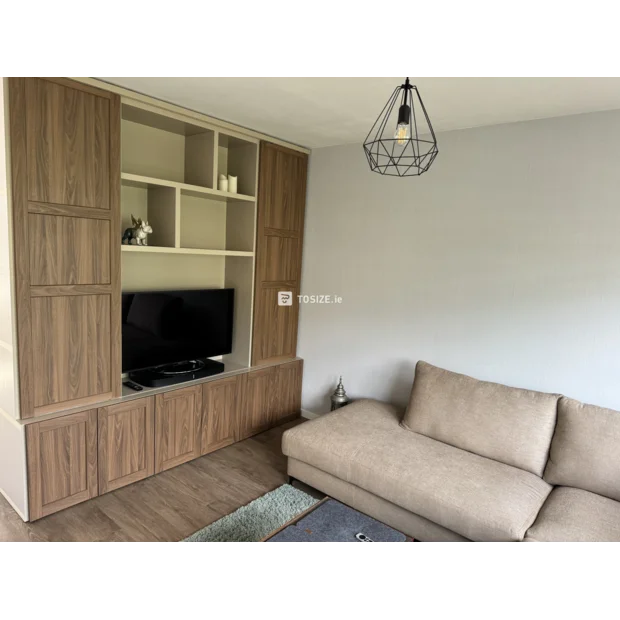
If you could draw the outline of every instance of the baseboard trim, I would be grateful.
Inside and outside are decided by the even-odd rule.
[[[305,419],[314,419],[319,417],[323,415],[322,413],[316,413],[302,408],[301,411],[301,417]]]
[[[28,519],[4,491],[1,487],[0,489],[0,493],[20,517],[24,522],[28,522]]]

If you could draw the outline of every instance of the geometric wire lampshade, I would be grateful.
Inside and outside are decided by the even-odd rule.
[[[407,77],[405,84],[397,87],[370,131],[363,145],[371,170],[387,176],[418,176],[428,170],[438,154],[437,141],[428,115],[416,86],[411,86]]]

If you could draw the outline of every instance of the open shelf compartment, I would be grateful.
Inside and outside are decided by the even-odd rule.
[[[256,191],[258,152],[258,144],[236,136],[219,131],[217,139],[217,177],[223,174],[225,176],[231,175],[237,177],[237,194],[255,197]]]
[[[127,104],[122,104],[122,172],[215,189],[215,131],[204,127]]]
[[[180,248],[197,249],[223,250],[232,255],[241,256],[245,255],[252,256],[254,252],[255,236],[255,218],[256,214],[254,203],[240,202],[220,202],[208,196],[199,196],[181,191],[180,202]]]
[[[177,246],[177,229],[176,218],[177,214],[176,201],[177,189],[169,187],[142,183],[133,183],[123,181],[121,188],[121,205],[122,233],[128,228],[132,228],[132,216],[148,222],[154,231],[147,238],[148,246],[160,246],[166,248],[173,248]],[[130,246],[140,250],[138,246]]]

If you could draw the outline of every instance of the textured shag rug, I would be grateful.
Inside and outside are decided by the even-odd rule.
[[[285,484],[262,496],[186,538],[184,542],[252,542],[259,541],[272,532],[320,501],[290,485]]]

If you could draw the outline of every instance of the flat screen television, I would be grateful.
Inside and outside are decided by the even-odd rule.
[[[233,325],[234,289],[207,289],[201,290],[163,291],[122,293],[122,372],[131,372],[154,367],[227,354],[232,351]]]

